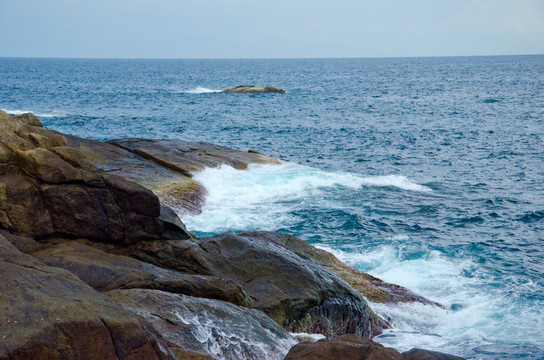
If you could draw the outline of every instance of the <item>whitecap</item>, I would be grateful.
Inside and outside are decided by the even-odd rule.
[[[179,91],[179,93],[194,94],[198,94],[217,93],[223,91],[221,90],[211,89],[203,87],[197,86],[196,88],[189,90],[185,90]]]
[[[385,175],[387,176],[382,176],[368,177],[363,179],[363,184],[367,185],[382,186],[390,186],[399,188],[405,190],[415,191],[422,192],[428,192],[432,191],[430,188],[410,181],[407,177],[400,175]]]

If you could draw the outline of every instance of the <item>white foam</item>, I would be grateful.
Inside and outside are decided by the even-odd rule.
[[[300,341],[311,341],[315,342],[325,338],[327,337],[321,334],[313,334],[307,333],[301,332],[303,333],[290,333],[291,336]]]
[[[413,183],[403,176],[363,177],[347,173],[328,172],[294,163],[283,163],[279,165],[250,165],[246,171],[240,171],[226,165],[218,168],[209,168],[194,175],[194,179],[201,183],[208,191],[202,213],[198,215],[182,215],[183,220],[190,230],[201,232],[214,232],[252,230],[273,230],[288,226],[297,220],[288,214],[294,210],[310,206],[318,206],[330,208],[339,208],[344,206],[326,198],[331,191],[353,191],[365,186],[392,186],[411,191],[428,191],[426,187]]]
[[[428,192],[432,191],[430,188],[413,182],[404,176],[400,175],[385,175],[387,176],[382,176],[368,177],[363,179],[363,184],[367,185],[384,186],[391,186],[399,188],[406,190],[422,192]]]
[[[445,352],[458,353],[461,348],[472,349],[483,344],[497,342],[503,343],[513,342],[512,334],[538,346],[540,339],[538,334],[544,330],[544,323],[541,307],[517,302],[511,293],[517,291],[517,285],[510,289],[506,279],[504,285],[508,289],[495,287],[489,284],[489,275],[470,260],[457,262],[447,258],[438,251],[422,248],[422,256],[404,256],[406,242],[382,246],[375,250],[351,249],[347,252],[321,246],[320,248],[331,252],[342,261],[361,271],[367,272],[388,282],[401,285],[444,305],[445,309],[418,303],[409,303],[393,305],[370,303],[371,307],[381,316],[389,321],[395,327],[374,339],[382,344],[404,351],[416,347]],[[523,327],[518,321],[523,316]],[[532,322],[532,326],[527,326],[527,321]]]
[[[37,112],[30,110],[20,110],[0,109],[1,110],[9,114],[14,115],[20,115],[26,113],[32,113],[39,118],[47,118],[60,117],[64,117],[68,115],[65,111],[60,110],[56,110],[44,111]]]
[[[216,93],[220,92],[223,90],[218,90],[206,88],[198,86],[196,88],[189,90],[184,90],[180,91],[180,93],[193,94],[197,94]]]

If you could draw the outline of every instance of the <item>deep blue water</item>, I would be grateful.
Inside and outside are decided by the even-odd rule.
[[[0,108],[9,112],[34,111],[47,128],[94,139],[130,137],[171,138],[206,141],[246,150],[251,148],[288,162],[281,166],[254,167],[244,173],[225,168],[206,171],[196,176],[210,191],[203,213],[197,216],[180,214],[189,227],[200,236],[230,230],[265,229],[287,231],[329,250],[358,269],[402,285],[444,304],[447,310],[414,305],[404,306],[373,305],[380,314],[392,317],[395,328],[376,339],[404,351],[415,345],[479,359],[543,359],[544,351],[544,56],[504,56],[439,58],[289,60],[112,60],[0,59]],[[212,91],[242,84],[273,85],[286,89],[286,94],[235,95]]]

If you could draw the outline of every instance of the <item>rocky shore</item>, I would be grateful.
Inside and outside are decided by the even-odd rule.
[[[330,359],[459,359],[453,356],[422,350],[415,350],[402,354],[370,341],[390,325],[372,311],[366,300],[382,303],[417,302],[441,306],[404,288],[355,271],[331,255],[291,235],[269,232],[228,233],[206,238],[197,238],[187,230],[172,208],[191,213],[199,213],[207,191],[191,175],[207,167],[226,165],[242,170],[252,163],[280,163],[276,159],[254,152],[244,152],[210,144],[171,140],[126,139],[101,142],[71,136],[44,129],[39,120],[31,114],[12,116],[0,111],[0,359],[284,359]],[[323,333],[329,340],[299,344],[289,333]]]

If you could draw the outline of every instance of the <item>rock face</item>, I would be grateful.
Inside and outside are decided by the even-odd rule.
[[[0,235],[0,315],[0,359],[117,359],[174,359],[173,354],[162,339],[127,311],[87,285],[70,272],[45,265],[34,258],[20,252],[8,242],[6,238]]]
[[[361,360],[463,360],[462,358],[438,352],[417,349],[413,349],[402,354],[391,348],[387,348],[382,345],[361,337],[354,335],[344,335],[332,340],[321,340],[313,343],[307,342],[296,345],[291,349],[284,360],[336,360],[340,359]]]
[[[258,233],[241,235],[225,234],[209,238],[162,242],[142,242],[119,251],[160,267],[191,273],[218,277],[239,285],[252,301],[250,306],[263,311],[286,329],[293,332],[321,333],[328,336],[352,333],[369,337],[379,334],[386,325],[368,306],[362,297],[340,278],[315,263],[310,259],[301,257],[280,244],[275,243]]]
[[[75,156],[77,149],[67,147],[67,140],[63,135],[46,130],[36,124],[37,120],[29,116],[17,118],[0,112],[0,226],[12,232],[39,238],[45,238],[57,233],[70,237],[85,237],[110,242],[131,243],[146,239],[161,239],[160,202],[156,195],[143,187],[117,176],[100,171],[81,156]],[[182,229],[178,229],[178,237],[190,237]]]
[[[260,88],[253,85],[241,85],[243,86],[238,86],[234,88],[230,88],[222,91],[222,92],[227,93],[244,93],[242,94],[249,93],[276,93],[285,94],[284,90],[280,88],[271,86],[267,86],[264,88]]]
[[[153,326],[166,340],[169,346],[180,359],[195,358],[246,359],[282,359],[296,341],[286,333],[273,321],[261,312],[233,305],[226,302],[180,295],[154,290],[132,289],[134,290],[117,290],[107,293],[110,298],[129,309],[140,316]]]
[[[277,244],[293,252],[303,259],[308,259],[341,278],[372,302],[381,303],[417,302],[441,307],[443,306],[428,299],[418,295],[403,287],[385,282],[368,274],[361,273],[343,263],[332,254],[326,251],[319,249],[296,237],[291,235],[272,232],[246,232],[239,235],[260,239],[264,241]]]

